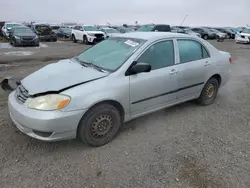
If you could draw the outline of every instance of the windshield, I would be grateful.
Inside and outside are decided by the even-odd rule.
[[[69,28],[63,28],[61,29],[65,32],[71,32],[71,29]]]
[[[21,28],[15,28],[15,33],[17,34],[26,33],[24,34],[29,34],[30,32],[30,34],[34,32],[29,28],[23,27],[19,27]]]
[[[7,24],[6,26],[7,28],[11,28],[17,26],[21,26],[18,24]]]
[[[152,31],[152,30],[154,26],[153,25],[149,25],[147,26],[141,26],[140,29],[139,27],[137,31]]]
[[[84,30],[87,31],[99,31],[97,27],[91,26],[84,26]]]
[[[91,63],[106,70],[113,71],[117,69],[135,52],[145,41],[140,39],[118,38],[111,38],[113,39],[108,39],[103,41],[96,45],[90,48],[77,57],[78,60],[87,63]]]
[[[109,28],[111,29],[106,29],[104,30],[108,33],[120,33],[115,29]]]
[[[250,34],[250,28],[247,28],[243,30],[242,33],[246,33]]]

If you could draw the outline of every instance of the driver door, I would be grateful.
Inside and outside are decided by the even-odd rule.
[[[165,41],[160,41],[153,44],[145,51],[142,54],[136,61],[138,63],[147,63],[151,65],[151,71],[149,72],[141,73],[133,75],[130,75],[130,107],[131,117],[133,118],[147,113],[161,108],[167,105],[175,102],[177,97],[178,81],[178,70],[175,64],[175,53],[173,40],[163,40]]]

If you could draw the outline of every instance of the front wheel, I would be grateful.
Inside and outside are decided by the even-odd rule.
[[[206,40],[208,40],[208,35],[204,35],[203,39],[204,38]]]
[[[219,86],[218,80],[216,78],[212,78],[208,80],[203,89],[199,98],[198,99],[198,103],[204,105],[209,105],[213,103],[217,95]]]
[[[88,44],[88,40],[86,36],[84,34],[83,39],[83,43],[87,45]]]
[[[117,134],[121,125],[121,117],[119,112],[114,106],[107,104],[100,104],[90,109],[84,116],[81,120],[77,131],[78,138],[80,138],[85,144],[96,147],[104,145],[111,141]]]
[[[75,44],[77,41],[75,37],[75,35],[72,35],[72,40]]]

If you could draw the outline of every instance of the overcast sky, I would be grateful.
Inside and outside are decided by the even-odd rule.
[[[245,26],[246,24],[250,24],[250,0],[0,0],[0,20],[23,21],[41,21],[50,23],[73,22],[88,24],[105,24],[108,22],[112,24],[120,24],[125,23],[132,24],[137,20],[139,24],[152,23],[163,23],[175,25],[179,25],[187,14],[188,16],[183,25],[224,26]]]

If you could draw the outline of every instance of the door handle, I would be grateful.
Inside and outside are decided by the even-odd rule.
[[[172,75],[174,75],[178,73],[178,71],[174,69],[172,69],[169,74]]]
[[[206,61],[204,65],[205,66],[210,66],[212,64],[208,61]]]

